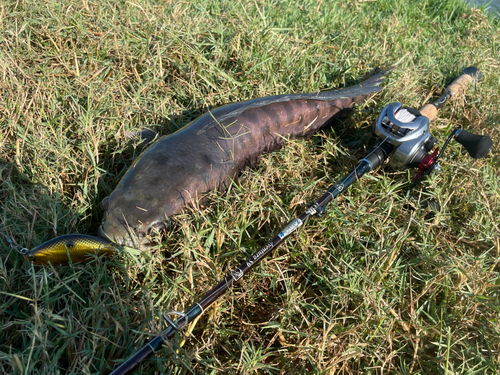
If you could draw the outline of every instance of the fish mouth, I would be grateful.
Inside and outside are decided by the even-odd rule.
[[[163,223],[157,222],[152,223],[145,231],[134,231],[130,228],[123,227],[119,228],[121,230],[105,230],[108,229],[105,221],[99,226],[98,233],[99,237],[110,241],[121,246],[124,246],[140,250],[146,250],[152,246],[151,235],[165,228],[167,226]]]
[[[146,238],[141,238],[141,236],[134,233],[130,232],[126,235],[116,234],[112,234],[105,230],[103,224],[101,224],[98,230],[98,235],[99,237],[110,241],[118,245],[132,248],[141,250],[148,245],[150,241]]]

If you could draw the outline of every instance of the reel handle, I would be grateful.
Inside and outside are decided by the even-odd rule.
[[[468,67],[464,69],[464,70],[462,75],[457,78],[450,84],[446,90],[445,94],[440,97],[435,103],[431,104],[426,104],[419,109],[420,113],[425,116],[430,120],[434,119],[437,115],[437,109],[442,105],[449,99],[454,96],[463,94],[469,85],[473,82],[478,82],[481,78],[482,75],[479,69],[475,67]]]
[[[470,156],[476,159],[479,159],[487,155],[492,148],[493,144],[492,140],[489,136],[483,135],[477,135],[470,132],[466,130],[461,129],[456,132],[455,140],[461,144],[466,149]]]

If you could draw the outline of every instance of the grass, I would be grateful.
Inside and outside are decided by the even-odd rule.
[[[500,21],[454,0],[300,1],[117,1],[3,1],[0,8],[0,372],[17,374],[106,373],[164,327],[160,317],[165,311],[186,309],[200,296],[344,175],[375,141],[369,132],[380,108],[394,100],[416,108],[436,97],[467,65],[479,66],[485,79],[441,111],[432,128],[440,144],[455,125],[494,138],[494,152],[478,162],[465,155],[458,144],[452,144],[441,163],[444,172],[429,179],[415,191],[437,200],[443,209],[429,222],[422,211],[408,211],[398,191],[410,181],[411,173],[380,169],[355,184],[320,218],[315,218],[217,302],[173,342],[142,366],[138,373],[271,373],[394,373],[409,374],[496,373],[500,371],[500,243],[499,130],[500,84],[499,63]],[[225,193],[211,194],[207,204],[182,211],[162,241],[151,252],[60,267],[32,266],[14,248],[31,248],[55,236],[74,232],[95,234],[103,216],[98,203],[111,192],[142,148],[126,140],[125,132],[147,126],[169,135],[212,107],[256,97],[343,87],[358,83],[376,67],[398,66],[390,76],[383,92],[373,97],[350,119],[308,141],[290,141],[285,149],[264,156],[258,168],[249,171]]]

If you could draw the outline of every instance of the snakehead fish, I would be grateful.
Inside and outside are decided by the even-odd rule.
[[[199,199],[210,190],[224,191],[232,180],[245,168],[255,166],[261,154],[280,148],[290,138],[308,138],[325,126],[335,115],[352,109],[353,104],[382,89],[378,86],[385,77],[385,72],[374,76],[354,87],[339,90],[307,94],[284,95],[267,97],[227,105],[216,109],[198,118],[173,134],[160,138],[134,162],[109,197],[102,201],[107,214],[99,229],[100,236],[118,244],[138,248],[145,248],[148,244],[150,231],[163,228],[169,219],[190,201]]]

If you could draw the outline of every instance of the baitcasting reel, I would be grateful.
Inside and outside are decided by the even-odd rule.
[[[394,151],[388,164],[396,169],[418,168],[415,181],[409,189],[416,185],[422,178],[433,170],[439,171],[440,167],[437,163],[448,143],[453,138],[462,145],[472,157],[478,159],[483,157],[492,149],[492,141],[490,137],[474,134],[462,129],[454,129],[438,155],[439,148],[434,148],[438,140],[429,133],[429,118],[412,108],[404,107],[398,102],[394,102],[385,107],[381,112],[374,126],[373,132],[384,141],[388,142],[394,146]]]
[[[429,129],[429,119],[425,116],[421,115],[417,110],[403,106],[398,102],[394,102],[383,109],[374,127],[374,132],[382,139],[389,142],[393,145],[395,150],[388,164],[396,169],[405,169],[409,167],[418,167],[422,163],[427,163],[433,157],[428,154],[435,146],[437,139],[431,136]]]

